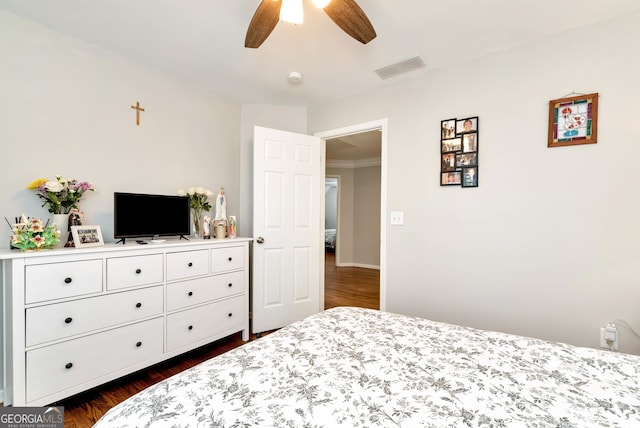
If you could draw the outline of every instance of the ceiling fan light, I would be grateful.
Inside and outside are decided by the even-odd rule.
[[[332,0],[312,0],[312,1],[316,7],[321,8],[321,9],[327,6],[331,1]]]
[[[280,12],[280,20],[296,24],[303,24],[303,9],[302,0],[282,0],[282,4]]]

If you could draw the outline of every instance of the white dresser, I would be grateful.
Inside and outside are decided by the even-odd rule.
[[[113,244],[83,249],[59,249],[36,252],[1,250],[3,295],[3,365],[4,405],[25,406],[39,406],[48,404],[240,331],[245,342],[249,336],[249,238],[237,238],[224,240],[170,241],[159,244]]]

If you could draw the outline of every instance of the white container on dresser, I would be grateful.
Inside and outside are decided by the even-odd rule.
[[[1,250],[3,297],[3,366],[4,405],[25,406],[39,406],[51,403],[240,331],[245,342],[249,336],[249,237],[222,240],[170,241],[160,244],[110,244],[100,247],[22,253],[14,250]]]

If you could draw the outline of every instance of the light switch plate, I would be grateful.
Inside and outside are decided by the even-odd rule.
[[[391,220],[390,221],[392,225],[403,225],[404,223],[404,212],[400,211],[392,211],[390,216]]]

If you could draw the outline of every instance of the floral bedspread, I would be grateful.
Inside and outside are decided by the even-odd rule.
[[[323,312],[205,362],[146,389],[107,412],[95,427],[225,427],[229,428],[266,427],[308,428],[361,427],[640,427],[640,357],[572,346],[494,332],[483,331],[411,317],[359,308],[337,308]]]

